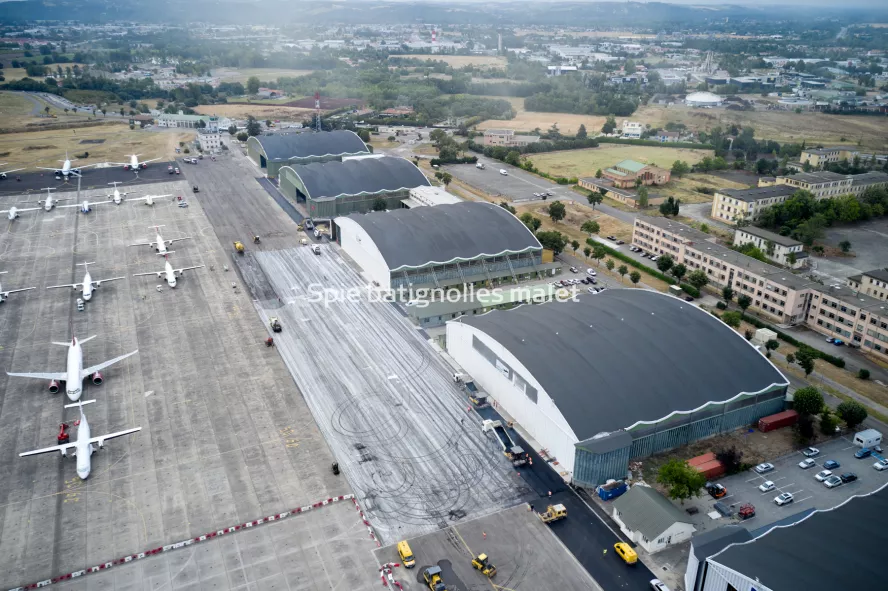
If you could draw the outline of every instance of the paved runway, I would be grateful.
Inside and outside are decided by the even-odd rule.
[[[186,182],[154,184],[152,192],[186,195],[191,207],[180,209],[170,201],[98,206],[86,217],[75,208],[27,212],[0,231],[0,269],[4,288],[38,287],[33,291],[11,295],[0,310],[0,462],[0,589],[29,583],[351,491],[345,479],[330,472],[333,457],[277,352],[260,344],[267,334],[252,309],[252,305],[234,271],[222,271],[231,261],[229,247],[222,248],[199,202],[214,199],[209,191],[194,199]],[[98,400],[86,409],[94,436],[139,425],[141,433],[111,441],[92,457],[92,475],[84,483],[77,478],[74,459],[51,454],[19,459],[17,452],[54,445],[59,423],[76,417],[63,409],[64,394],[50,395],[43,381],[7,377],[4,371],[61,371],[66,349],[48,344],[70,338],[70,325],[79,337],[98,336],[83,346],[86,366],[138,348],[140,353],[106,370],[102,387],[85,382],[84,398]],[[175,246],[173,266],[207,265],[187,273],[176,289],[157,288],[158,279],[131,275],[162,268],[162,262],[149,247],[128,247],[151,236],[148,226],[162,223],[164,238],[191,236]],[[349,589],[362,589],[360,581],[377,568],[364,526],[354,518],[342,521],[343,535],[332,548],[356,562]],[[76,310],[73,290],[44,290],[44,286],[80,281],[83,261],[96,261],[90,270],[94,279],[123,275],[126,279],[102,285],[82,313]],[[329,526],[293,520],[292,533],[306,553],[334,530]],[[143,574],[104,578],[102,589],[140,589]],[[232,570],[229,551],[207,551],[206,573]],[[304,584],[284,571],[291,588],[330,589],[323,579]],[[190,580],[180,588],[207,588],[207,583]],[[239,588],[235,578],[212,588]],[[93,588],[87,575],[77,588]],[[304,564],[316,568],[314,557]]]
[[[182,180],[181,176],[169,175],[167,168],[169,163],[182,169],[183,165],[172,162],[159,162],[151,162],[146,169],[139,170],[138,178],[134,171],[124,171],[121,166],[112,166],[101,168],[93,167],[83,168],[80,186],[82,190],[98,189],[108,187],[110,182],[120,182],[121,191],[126,186],[163,182],[167,183]],[[52,171],[36,171],[30,170],[10,174],[7,179],[0,180],[0,197],[15,196],[21,194],[45,193],[44,188],[51,187],[55,189],[54,193],[65,192],[77,192],[77,179],[73,177],[57,181]],[[8,199],[3,199],[0,204],[4,206],[8,204]],[[79,162],[75,161],[71,165],[76,167]],[[20,175],[21,181],[14,180]]]

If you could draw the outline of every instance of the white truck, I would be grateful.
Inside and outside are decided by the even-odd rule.
[[[866,430],[856,433],[853,440],[853,445],[863,448],[869,448],[871,449],[879,446],[882,440],[882,433],[875,429],[866,429]]]
[[[476,164],[476,168],[482,170],[486,169],[485,168],[485,164],[481,162],[477,162]]]
[[[500,169],[499,172],[500,174],[504,176],[508,176],[508,171],[504,169]]]

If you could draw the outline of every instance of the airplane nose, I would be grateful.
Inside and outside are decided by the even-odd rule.
[[[88,477],[90,473],[89,469],[78,469],[77,471],[78,475],[82,480],[86,480]]]

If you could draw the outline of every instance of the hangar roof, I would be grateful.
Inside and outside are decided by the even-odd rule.
[[[505,209],[488,203],[474,202],[450,204],[347,216],[365,230],[373,240],[391,270],[422,267],[427,265],[469,260],[484,256],[491,256],[543,249],[538,240],[523,223]]]
[[[364,142],[353,132],[345,130],[336,130],[328,132],[319,132],[281,133],[255,136],[254,138],[260,145],[269,161],[279,162],[297,158],[317,157],[349,154],[370,153]]]
[[[789,384],[786,378],[740,335],[704,311],[675,297],[641,289],[612,289],[596,294],[581,294],[571,301],[522,306],[454,320],[475,327],[500,343],[522,363],[552,399],[581,442],[600,433],[630,428],[640,423],[659,421],[673,414],[688,414],[711,402],[719,402]]]
[[[308,196],[315,201],[345,196],[376,193],[409,189],[421,186],[430,186],[430,182],[413,163],[403,158],[386,156],[378,157],[367,156],[338,161],[318,162],[288,167],[300,178]]]

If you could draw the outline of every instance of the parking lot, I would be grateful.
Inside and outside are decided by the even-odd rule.
[[[837,439],[814,444],[821,453],[814,458],[816,465],[807,469],[799,468],[799,462],[806,459],[801,450],[769,462],[774,465],[774,470],[761,475],[751,469],[738,474],[722,478],[715,481],[728,489],[728,495],[718,500],[736,512],[743,504],[752,503],[755,507],[756,516],[736,523],[750,530],[755,530],[808,510],[832,508],[853,495],[870,493],[885,484],[888,479],[888,471],[878,471],[872,468],[878,457],[856,459],[853,454],[860,448],[852,445],[853,433]],[[694,507],[700,510],[693,518],[698,531],[705,531],[732,522],[734,518],[719,517],[714,519],[709,514],[716,513],[714,507],[715,499],[704,492],[704,496],[685,502],[685,508]],[[830,489],[814,478],[823,468],[823,463],[829,460],[837,461],[841,466],[831,472],[836,475],[853,472],[859,479]],[[782,493],[791,493],[794,501],[779,507],[773,499]],[[763,493],[758,487],[768,481],[773,482],[776,487],[772,490]]]

